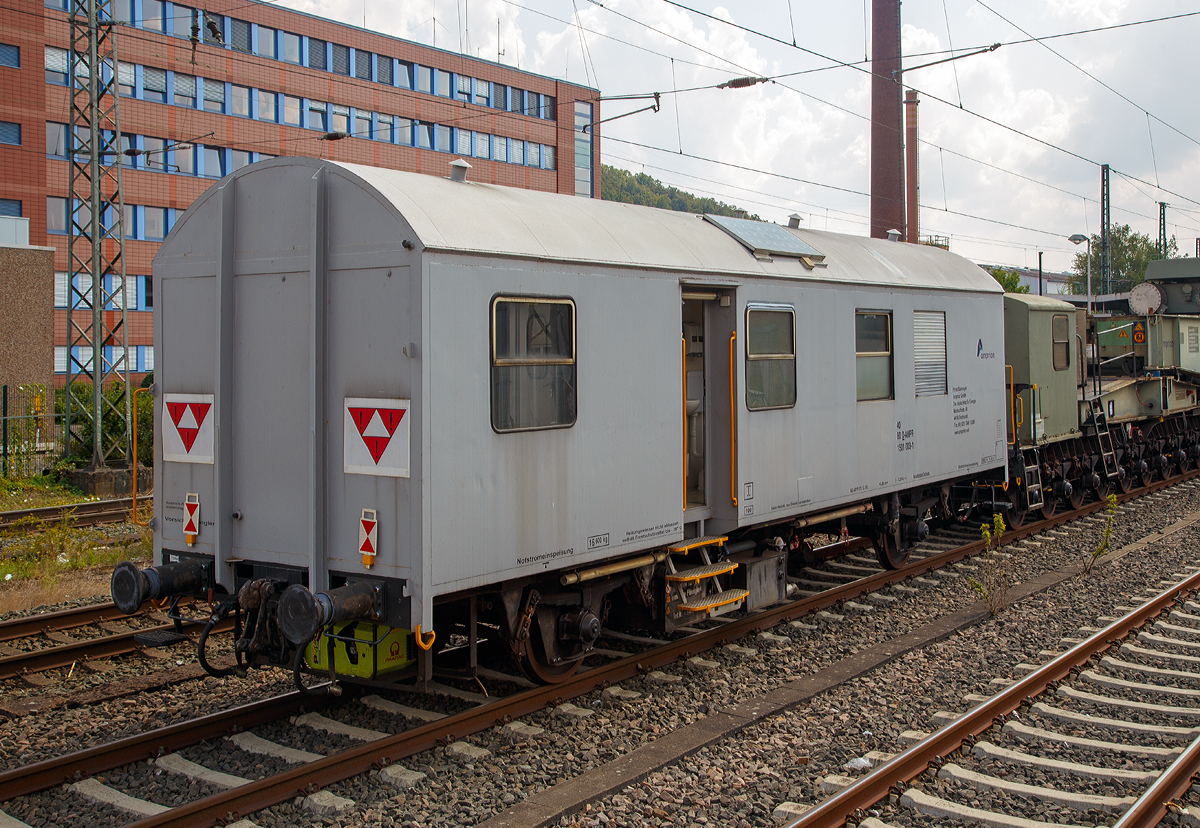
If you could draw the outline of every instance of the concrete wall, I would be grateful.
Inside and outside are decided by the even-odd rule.
[[[0,362],[0,385],[8,384],[12,395],[16,385],[35,383],[49,386],[53,379],[53,248],[0,246]]]

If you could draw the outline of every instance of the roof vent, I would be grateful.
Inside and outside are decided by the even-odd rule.
[[[900,231],[895,229],[887,230],[887,239],[894,242],[899,241],[901,235]]]
[[[450,177],[452,181],[461,182],[466,181],[467,171],[471,169],[471,165],[460,158],[450,163],[451,173]]]
[[[735,217],[743,220],[748,218],[748,211],[744,209],[735,209]]]
[[[789,217],[788,227],[792,229],[798,229],[802,220],[801,214],[793,213]]]

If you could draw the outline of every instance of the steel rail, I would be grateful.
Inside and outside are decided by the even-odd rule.
[[[1200,771],[1200,737],[1196,738],[1188,747],[1155,781],[1114,824],[1113,828],[1154,828],[1167,815],[1170,803],[1182,796],[1191,786],[1193,777]]]
[[[235,821],[243,816],[376,769],[452,741],[596,689],[631,678],[761,630],[956,561],[986,548],[982,540],[923,559],[896,570],[886,571],[826,591],[802,600],[773,608],[711,630],[702,631],[654,649],[587,670],[557,684],[536,688],[397,734],[231,789],[131,823],[127,828],[151,828],[165,825],[200,828]],[[1107,507],[1099,501],[1004,534],[1002,540],[1005,544]],[[1158,489],[1200,476],[1200,470],[1162,481]],[[1154,484],[1123,496],[1126,500],[1157,490]],[[1045,667],[1019,683],[1024,686],[1045,673]],[[913,778],[927,766],[927,762],[907,778]],[[1200,572],[1187,581],[1200,583]],[[1109,633],[1120,621],[1096,635]],[[884,766],[892,766],[909,751]],[[890,783],[883,787],[881,796],[886,796]],[[840,826],[843,820],[824,824]]]
[[[119,620],[143,615],[150,611],[140,611],[133,616],[126,616],[111,603],[108,603],[33,615],[0,621],[0,642],[36,635],[47,630],[61,631],[111,620]]]
[[[333,697],[314,697],[293,692],[244,705],[195,719],[159,728],[109,743],[23,766],[0,773],[0,802],[37,792],[76,780],[77,775],[89,776],[126,764],[156,757],[160,750],[172,751],[271,722],[308,710],[325,707]]]
[[[35,518],[42,522],[54,522],[64,518],[70,513],[68,520],[73,527],[80,527],[106,522],[115,522],[131,513],[134,501],[131,497],[105,500],[0,512],[0,529],[12,528],[23,519]],[[147,502],[151,498],[141,498]]]
[[[85,661],[96,658],[107,658],[132,652],[141,646],[134,640],[135,636],[157,631],[168,632],[176,630],[174,624],[170,623],[34,650],[19,653],[9,656],[0,657],[0,680],[16,677],[24,673],[40,672],[68,666],[79,661]],[[227,617],[214,626],[214,633],[232,630],[234,618]]]
[[[930,765],[960,748],[968,739],[984,732],[999,718],[1007,716],[1019,708],[1024,701],[1045,691],[1048,686],[1065,678],[1096,655],[1117,643],[1148,620],[1158,615],[1182,594],[1194,592],[1200,587],[1200,572],[1197,572],[1091,636],[957,719],[812,808],[799,818],[787,824],[785,828],[839,828],[858,810],[864,810],[888,796],[893,786],[910,781],[926,771]],[[1185,755],[1191,754],[1190,763],[1200,762],[1200,750],[1194,742]],[[1129,822],[1129,826],[1154,825],[1158,822]],[[1191,777],[1190,773],[1182,782],[1182,790],[1187,790]]]

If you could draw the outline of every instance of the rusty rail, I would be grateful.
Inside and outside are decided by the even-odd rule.
[[[887,797],[893,786],[910,781],[923,773],[937,758],[950,755],[970,738],[986,731],[997,718],[1004,717],[1018,709],[1024,701],[1045,691],[1048,686],[1069,676],[1072,670],[1084,664],[1169,607],[1180,595],[1200,589],[1200,572],[1196,572],[1015,683],[959,718],[820,803],[797,819],[787,824],[786,828],[839,828],[859,809],[865,809]],[[1159,818],[1131,817],[1127,824],[1124,817],[1118,824],[1126,828],[1156,825]],[[1190,766],[1200,765],[1200,748],[1194,742],[1183,756],[1190,756]],[[1143,812],[1148,814],[1160,806],[1165,814],[1165,803],[1177,793],[1166,798],[1146,803]],[[1189,773],[1180,780],[1171,783],[1170,791],[1181,784],[1180,793],[1188,788],[1191,777]]]
[[[123,521],[128,518],[133,507],[133,498],[117,498],[113,499],[55,506],[0,512],[0,529],[11,528],[23,519],[34,518],[40,521],[53,523],[66,517],[72,527],[77,528],[104,523]]]

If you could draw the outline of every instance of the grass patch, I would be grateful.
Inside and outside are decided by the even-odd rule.
[[[87,496],[78,488],[49,476],[39,475],[17,479],[8,479],[0,478],[0,511],[10,511],[49,506],[67,505],[85,501],[100,500],[98,496]]]

